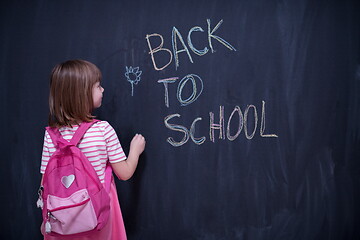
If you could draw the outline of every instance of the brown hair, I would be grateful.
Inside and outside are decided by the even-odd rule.
[[[51,74],[50,83],[49,106],[50,110],[49,117],[49,126],[55,127],[70,126],[84,121],[87,122],[91,121],[95,117],[91,115],[93,108],[93,104],[92,89],[94,84],[101,81],[102,76],[100,70],[93,64],[84,60],[70,60],[59,64],[54,67]]]

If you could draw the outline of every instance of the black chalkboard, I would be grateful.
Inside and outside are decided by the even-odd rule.
[[[49,74],[54,65],[68,59],[84,59],[95,63],[103,73],[104,98],[102,107],[96,111],[97,118],[109,121],[117,132],[124,149],[128,153],[130,140],[135,133],[141,133],[147,138],[147,148],[132,179],[126,182],[117,181],[119,198],[129,239],[242,239],[246,240],[303,239],[360,239],[360,174],[360,50],[359,3],[355,1],[289,1],[249,0],[217,1],[7,1],[0,4],[0,62],[2,127],[1,188],[1,239],[41,239],[39,228],[41,219],[40,212],[35,205],[40,177],[40,159],[44,129],[47,124]]]

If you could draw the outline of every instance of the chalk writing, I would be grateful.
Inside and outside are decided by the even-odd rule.
[[[244,117],[244,129],[245,135],[247,139],[252,139],[254,136],[257,128],[258,118],[256,107],[253,105],[248,105],[246,109],[245,108]],[[248,123],[247,125],[248,117],[248,113],[250,108],[253,108],[254,110],[254,127],[253,131],[251,135],[248,134]]]
[[[167,142],[176,147],[181,146],[186,143],[189,139],[189,130],[185,127],[180,125],[172,124],[168,123],[169,120],[175,117],[180,117],[180,114],[172,114],[164,118],[164,122],[166,127],[174,131],[176,131],[184,133],[184,136],[181,141],[177,142],[171,137],[169,137],[167,138]]]
[[[177,114],[171,114],[164,118],[164,122],[166,127],[174,131],[182,132],[184,134],[183,138],[179,141],[175,141],[172,137],[167,137],[167,142],[171,144],[172,146],[177,147],[184,145],[189,139],[189,136],[195,144],[200,145],[205,142],[206,138],[204,137],[198,138],[194,137],[195,127],[195,123],[203,119],[199,117],[192,122],[190,130],[184,126],[175,124],[168,123],[170,122],[168,121],[175,117],[179,117],[182,115],[175,113]]]
[[[252,139],[255,135],[257,131],[258,122],[258,118],[257,109],[255,105],[251,104],[246,107],[243,115],[240,106],[235,106],[233,110],[228,119],[226,132],[225,136],[225,107],[220,105],[219,110],[219,122],[215,124],[214,116],[216,115],[212,112],[209,112],[209,138],[211,142],[215,142],[215,131],[219,130],[219,135],[218,139],[223,140],[228,139],[229,141],[233,141],[237,139],[243,128],[246,139]],[[199,145],[203,144],[206,140],[205,136],[198,138],[194,136],[196,128],[195,124],[203,119],[200,117],[195,118],[191,125],[190,130],[186,127],[182,125],[177,124],[169,123],[170,120],[176,117],[180,118],[182,116],[177,113],[176,114],[172,114],[165,117],[164,122],[166,127],[171,130],[181,132],[184,134],[183,138],[179,141],[175,141],[173,137],[168,137],[167,140],[171,145],[176,147],[184,145],[190,138],[195,144]],[[261,114],[262,114],[260,126],[260,137],[271,137],[275,138],[279,137],[275,134],[264,134],[265,128],[265,101],[262,101],[262,109]],[[239,117],[239,121],[237,126],[235,135],[231,135],[230,131],[233,117],[237,113]],[[252,110],[253,114],[251,114],[254,119],[254,126],[252,130],[253,131],[249,131],[248,124],[250,115],[248,111]]]
[[[191,36],[191,35],[193,31],[197,31],[204,32],[204,30],[200,27],[196,26],[192,28],[191,28],[189,32],[188,33],[187,41],[190,48],[194,53],[200,56],[205,55],[208,51],[209,50],[206,46],[203,50],[199,50],[194,47],[192,43]]]
[[[178,82],[177,92],[176,96],[181,106],[185,106],[190,104],[197,100],[198,98],[201,94],[203,90],[203,82],[201,78],[198,75],[194,74],[188,74],[180,80],[179,84]],[[170,78],[162,79],[158,80],[158,83],[163,83],[164,87],[165,95],[165,104],[168,108],[169,107],[168,86],[169,83],[174,83],[177,81],[178,77],[174,77]],[[191,94],[187,99],[183,99],[182,94],[183,89],[185,86],[190,80],[192,84],[192,92]],[[198,84],[195,82],[199,82],[200,87],[198,90]]]
[[[212,53],[215,52],[214,47],[213,49],[211,38],[213,38],[220,42],[221,43],[230,50],[232,50],[236,51],[236,49],[229,43],[220,37],[213,34],[220,26],[222,24],[223,20],[222,20],[216,25],[212,31],[210,31],[211,29],[210,24],[211,26],[210,19],[207,19],[208,27],[208,37],[209,45],[212,51]]]
[[[172,36],[172,43],[173,51],[175,58],[175,62],[176,70],[179,65],[179,63],[178,54],[182,52],[186,52],[188,56],[191,63],[193,63],[193,61],[189,51],[180,33],[176,28],[177,27],[173,27]],[[176,38],[177,39],[178,37],[183,47],[183,49],[179,50],[178,49]]]
[[[177,77],[172,77],[174,78],[169,78],[158,80],[158,83],[163,83],[165,90],[165,104],[168,108],[169,107],[169,103],[168,90],[168,83],[173,83],[179,78]]]
[[[220,106],[219,115],[219,124],[215,124],[214,121],[214,113],[210,112],[209,114],[210,118],[210,129],[209,136],[211,141],[214,142],[215,142],[214,137],[214,130],[218,130],[220,131],[219,135],[219,139],[224,139],[224,106]]]
[[[239,106],[235,106],[235,107],[230,116],[228,121],[227,128],[227,138],[231,141],[235,140],[238,137],[242,130],[243,126],[243,120],[244,118],[241,110]],[[230,135],[230,127],[231,121],[235,113],[236,112],[237,112],[239,117],[239,123],[237,131],[235,135],[233,136]]]
[[[262,115],[261,120],[260,131],[260,135],[263,137],[277,137],[275,138],[279,137],[275,134],[264,134],[265,130],[265,101],[262,101]]]
[[[203,56],[207,54],[211,48],[211,53],[215,52],[213,41],[215,40],[231,51],[237,51],[232,45],[221,37],[215,34],[222,24],[224,20],[220,20],[212,29],[210,19],[207,19],[207,42],[208,46],[205,46],[201,49],[194,46],[192,39],[193,34],[205,32],[203,28],[199,26],[192,27],[188,32],[186,42],[177,27],[173,26],[171,37],[172,51],[164,47],[164,39],[162,35],[157,33],[149,34],[145,37],[150,51],[149,52],[154,69],[158,71],[163,70],[171,64],[174,56],[175,70],[180,66],[179,53],[185,53],[190,62],[194,63],[191,53],[193,53],[199,56]],[[252,104],[247,105],[243,112],[239,106],[235,106],[227,120],[225,114],[225,106],[220,105],[217,117],[210,111],[208,116],[209,138],[211,142],[215,143],[216,139],[215,135],[218,134],[218,140],[224,140],[235,141],[241,134],[243,129],[245,138],[249,140],[253,139],[258,131],[261,138],[278,138],[277,134],[265,134],[265,125],[266,120],[265,113],[265,101],[262,101],[261,109],[260,128],[258,128],[259,122],[257,107]],[[168,85],[175,83],[177,86],[176,97],[181,106],[187,106],[195,102],[202,94],[204,87],[204,83],[200,76],[193,74],[188,74],[177,83],[179,77],[171,77],[160,79],[156,82],[164,84],[164,103],[167,108],[170,108],[169,93],[171,89]],[[196,117],[191,124],[190,129],[182,125],[173,123],[176,118],[181,118],[181,114],[176,113],[168,115],[164,119],[164,123],[165,127],[175,132],[181,133],[181,139],[175,140],[174,137],[167,137],[166,141],[172,146],[177,147],[184,145],[190,140],[197,145],[203,144],[208,139],[204,136],[198,137],[195,136],[196,128],[204,119],[200,116]],[[159,38],[160,44],[155,48],[152,43],[154,38]],[[158,63],[155,56],[157,56],[162,63]],[[129,80],[133,84],[137,83],[133,80]],[[168,56],[167,57],[164,63],[164,56]],[[182,96],[187,94],[187,97]],[[184,91],[185,87],[187,91]]]
[[[196,138],[194,137],[195,129],[195,123],[202,120],[202,118],[201,117],[197,117],[193,122],[191,125],[190,132],[190,136],[192,140],[195,144],[200,145],[204,143],[206,139],[206,137],[202,136],[204,137]]]
[[[150,53],[152,61],[154,68],[154,69],[159,71],[165,69],[172,61],[172,57],[173,59],[172,53],[169,49],[163,48],[163,45],[164,41],[162,35],[155,33],[151,34],[146,35],[146,39],[150,50],[149,55]],[[158,67],[155,61],[154,54],[161,51],[164,51],[170,54],[170,58],[168,62],[168,63],[161,67]],[[159,46],[153,49],[149,39],[152,37],[159,37],[161,41]]]
[[[142,73],[142,71],[139,71],[139,67],[134,67],[136,68],[130,67],[132,66],[128,67],[126,65],[126,69],[125,76],[128,82],[129,81],[130,83],[132,88],[131,95],[132,97],[134,93],[134,84],[136,85],[140,82],[141,78],[140,77]]]
[[[188,74],[190,75],[187,75],[182,79],[178,85],[177,92],[177,98],[179,102],[180,102],[182,106],[185,106],[190,104],[197,100],[197,99],[201,94],[203,90],[203,82],[201,78],[197,75],[193,74]],[[185,85],[189,80],[191,80],[192,86],[192,92],[191,96],[184,100],[182,98],[182,91]],[[196,79],[200,82],[200,89],[198,92],[197,88]]]
[[[175,62],[175,69],[179,68],[179,58],[178,54],[184,52],[186,53],[188,57],[190,62],[193,63],[193,60],[189,49],[190,48],[192,52],[200,56],[205,55],[209,50],[206,46],[203,50],[199,50],[194,47],[191,38],[191,34],[196,31],[197,32],[205,32],[200,26],[196,26],[190,29],[187,36],[187,41],[189,48],[186,45],[181,34],[179,30],[174,26],[172,30],[172,46],[173,52],[168,49],[163,47],[164,41],[163,36],[157,33],[147,34],[145,38],[146,38],[148,45],[150,51],[149,52],[155,70],[159,71],[165,69],[172,61],[174,54]],[[212,53],[216,52],[211,41],[214,39],[216,40],[227,48],[232,51],[236,51],[236,49],[228,42],[219,36],[214,34],[219,28],[223,22],[221,19],[212,30],[211,27],[211,23],[210,19],[207,19],[207,41]],[[155,58],[155,54],[163,51],[167,52],[169,56],[169,61],[164,65],[159,67],[156,63]],[[153,47],[150,39],[156,37],[160,38],[160,45],[154,48]],[[178,44],[178,39],[183,48],[179,50]]]

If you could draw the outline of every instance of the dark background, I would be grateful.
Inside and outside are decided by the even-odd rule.
[[[1,149],[1,239],[41,239],[39,228],[41,220],[40,212],[35,205],[40,177],[39,171],[44,129],[47,124],[49,74],[54,65],[69,59],[84,59],[94,63],[102,70],[105,93],[102,107],[96,111],[97,118],[109,121],[117,132],[124,149],[128,154],[130,140],[135,133],[141,133],[146,137],[147,146],[134,177],[126,182],[117,181],[118,192],[129,239],[247,239],[251,240],[298,239],[360,239],[360,149],[360,98],[359,3],[355,1],[291,1],[260,0],[218,1],[33,1],[2,1],[0,7]],[[211,20],[211,30],[222,19],[222,25],[213,33],[229,42],[237,51],[231,51],[215,39],[211,39],[215,51],[200,57],[189,50],[193,60],[192,64],[184,51],[179,54],[179,66],[176,70],[174,61],[162,71],[156,71],[153,66],[145,36],[156,32],[164,37],[164,47],[172,50],[171,37],[173,26],[178,29],[187,45],[188,30],[199,25],[205,32],[193,32],[193,44],[198,49],[209,48],[207,19]],[[234,141],[219,138],[219,130],[215,130],[215,142],[209,141],[210,112],[214,113],[214,122],[219,123],[220,106],[224,107],[224,128],[235,106],[239,106],[243,114],[249,105],[254,105],[248,112],[248,132],[254,129],[254,107],[258,115],[257,130],[252,140],[245,137],[244,129]],[[195,74],[202,78],[204,90],[195,102],[187,106],[180,106],[176,93],[180,80],[188,74]],[[179,142],[185,134],[166,128],[164,121],[166,115],[181,114],[168,122],[189,128],[195,118],[203,118],[195,124],[195,137],[206,136],[206,141],[198,146],[190,139],[181,147],[173,147],[167,141],[168,136]],[[134,88],[134,96],[131,96],[131,86],[125,77],[126,66],[138,67],[142,71],[141,80]],[[156,81],[170,77],[178,77],[177,83],[169,84],[169,108],[164,105],[164,86]],[[259,135],[263,100],[266,104],[266,128],[264,134],[277,134],[278,138],[266,138]],[[190,80],[184,87],[181,97],[185,99],[192,95]],[[163,51],[154,57],[160,66],[169,60]],[[239,118],[234,115],[231,121],[230,134],[235,135]],[[160,44],[157,38],[152,38],[154,48]]]

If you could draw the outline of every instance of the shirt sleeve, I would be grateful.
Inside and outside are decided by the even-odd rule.
[[[43,174],[45,173],[45,170],[51,155],[50,156],[49,145],[49,141],[50,137],[46,130],[44,136],[44,142],[43,146],[41,162],[40,173]]]
[[[117,135],[115,131],[111,125],[108,122],[104,121],[105,122],[104,135],[108,157],[110,163],[115,163],[126,160],[127,158],[123,150]]]

